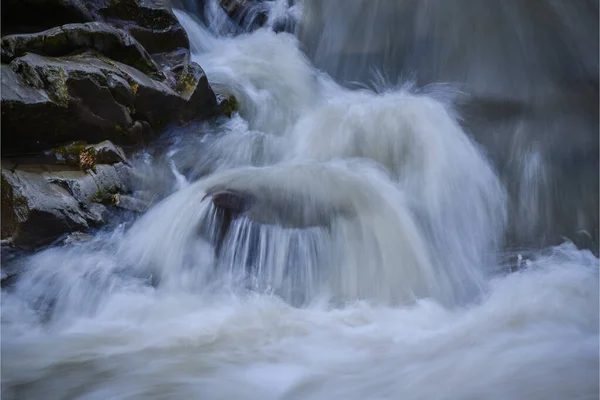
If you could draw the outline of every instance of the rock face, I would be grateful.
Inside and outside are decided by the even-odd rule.
[[[260,27],[266,24],[268,17],[267,11],[261,6],[262,0],[258,1],[254,0],[220,0],[219,3],[222,9],[235,21],[241,25],[252,29]]]
[[[171,10],[168,2],[156,0],[98,0],[83,2],[72,0],[26,0],[17,6],[13,0],[3,1],[3,33],[11,33],[2,37],[2,155],[36,152],[74,140],[95,142],[107,139],[119,144],[132,145],[143,143],[151,134],[169,123],[184,123],[193,119],[204,118],[218,111],[216,99],[200,66],[190,61],[187,36]],[[27,20],[20,17],[27,5],[29,17],[37,10],[46,10],[49,16],[47,20],[18,25],[9,17],[12,13],[16,21]],[[65,22],[72,22],[58,27],[46,26]],[[56,13],[48,12],[54,6]]]
[[[1,76],[2,170],[2,239],[21,249],[32,250],[51,243],[68,232],[82,232],[106,222],[107,205],[139,212],[145,210],[151,202],[129,195],[134,173],[120,145],[137,147],[146,143],[167,124],[179,124],[223,113],[201,67],[190,59],[188,36],[172,11],[169,0],[4,0],[2,4]]]
[[[12,245],[26,250],[30,250],[51,243],[65,233],[86,231],[92,227],[105,223],[107,211],[103,203],[111,203],[115,194],[128,192],[133,178],[133,172],[121,158],[123,151],[108,141],[100,144],[91,146],[84,145],[74,146],[70,149],[73,160],[75,149],[81,148],[80,153],[84,154],[91,149],[97,149],[95,161],[103,161],[107,164],[97,163],[87,170],[71,167],[66,163],[62,165],[40,164],[17,164],[3,161],[2,170],[2,216],[1,227],[2,239],[12,238]]]
[[[208,115],[214,108],[216,100],[200,67],[196,65],[188,67],[193,73],[182,72],[180,81],[173,88],[166,83],[152,79],[135,68],[92,53],[60,58],[45,57],[30,53],[12,61],[8,66],[2,65],[2,143],[4,152],[35,152],[69,141],[82,139],[93,142],[108,139],[117,143],[130,145],[140,143],[151,134],[149,126],[160,127],[169,122],[184,121]]]
[[[69,24],[38,33],[10,35],[2,38],[2,61],[7,63],[18,57],[31,53],[54,57],[67,56],[81,49],[95,50],[109,58],[121,61],[145,73],[158,76],[158,67],[144,48],[126,32],[115,28],[105,23],[93,22],[82,24]]]

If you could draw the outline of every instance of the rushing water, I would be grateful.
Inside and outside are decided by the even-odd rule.
[[[515,253],[502,244],[515,211],[510,206],[511,189],[485,149],[466,132],[453,105],[460,94],[455,86],[390,81],[380,74],[372,87],[346,87],[312,64],[324,61],[306,56],[296,36],[264,28],[242,35],[214,2],[207,2],[203,23],[181,10],[176,13],[192,40],[194,55],[218,93],[237,97],[240,110],[231,119],[179,128],[165,135],[153,154],[142,154],[133,162],[146,175],[140,185],[164,199],[139,218],[98,233],[91,241],[50,248],[21,260],[27,269],[11,288],[2,291],[2,394],[4,398],[66,399],[149,398],[190,399],[594,399],[599,394],[599,314],[598,257],[569,243]],[[310,1],[286,8],[287,0],[270,2],[268,26],[306,18],[317,7]],[[536,154],[516,153],[528,182],[553,178]],[[535,224],[545,217],[535,193],[523,197],[520,218]],[[345,35],[325,30],[321,39],[335,41]]]

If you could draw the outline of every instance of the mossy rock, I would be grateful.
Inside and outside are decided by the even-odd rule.
[[[113,27],[109,24],[98,22],[92,22],[81,24],[70,24],[37,33],[6,36],[2,38],[2,56],[5,63],[31,52],[41,55],[55,57],[66,56],[78,51],[94,50],[110,58],[131,66],[145,73],[160,78],[159,69],[145,49],[127,32]]]

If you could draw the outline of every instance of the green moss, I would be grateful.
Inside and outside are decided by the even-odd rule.
[[[123,130],[121,126],[119,125],[115,125],[115,131],[118,133],[122,133]]]
[[[184,96],[189,96],[192,94],[196,87],[197,82],[192,70],[189,66],[186,66],[181,73],[176,84],[176,90]]]
[[[79,166],[79,162],[80,154],[85,151],[88,146],[86,142],[78,141],[80,142],[73,142],[73,143],[55,148],[53,152],[58,159],[68,165]]]
[[[64,107],[68,107],[69,99],[70,97],[68,92],[67,83],[68,75],[62,67],[46,66],[43,74],[45,78],[46,90],[47,92],[56,103]]]
[[[230,96],[230,97],[224,100],[221,104],[223,114],[227,116],[227,117],[231,117],[233,113],[239,110],[239,105],[236,98],[234,96]]]
[[[103,190],[99,188],[90,199],[91,202],[103,204],[114,204],[115,200],[115,195],[119,193],[121,189],[120,185],[115,185]]]

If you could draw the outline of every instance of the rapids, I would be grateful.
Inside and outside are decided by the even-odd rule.
[[[343,37],[341,21],[323,30],[317,53],[306,50],[302,25],[297,36],[290,27],[314,17],[316,2],[269,2],[267,27],[242,33],[212,0],[201,10],[191,8],[191,1],[175,13],[188,33],[194,55],[217,94],[236,97],[240,109],[230,118],[166,131],[154,150],[139,154],[132,161],[142,175],[141,185],[163,199],[138,219],[124,216],[118,225],[98,231],[89,242],[54,246],[16,260],[25,270],[12,286],[2,289],[2,397],[9,399],[139,399],[594,399],[599,393],[599,260],[593,250],[579,248],[569,240],[551,246],[513,249],[504,244],[514,213],[535,225],[546,214],[536,211],[539,198],[523,196],[527,208],[511,209],[511,190],[489,152],[464,126],[456,104],[464,90],[441,80],[425,86],[413,81],[390,81],[386,73],[373,76],[373,85],[347,85],[340,83],[351,64],[342,57],[330,65],[322,56]],[[226,214],[211,196],[224,191],[233,194],[237,214]],[[528,153],[523,174],[538,177],[547,171]],[[275,33],[271,28],[284,20],[288,29]]]

